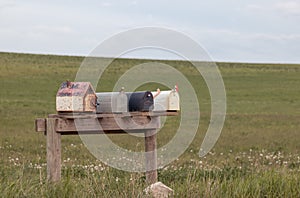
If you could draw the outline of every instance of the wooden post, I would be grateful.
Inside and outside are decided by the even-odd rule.
[[[146,181],[148,184],[152,184],[157,182],[157,160],[156,141],[156,130],[147,130],[145,133],[145,147],[146,173]]]
[[[61,178],[61,134],[56,132],[56,128],[55,126],[56,122],[56,118],[47,118],[46,120],[46,124],[47,144],[47,179],[52,182],[56,182],[60,180]]]

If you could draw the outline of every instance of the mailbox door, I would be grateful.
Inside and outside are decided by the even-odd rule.
[[[174,92],[174,91],[170,93],[169,98],[169,105],[168,110],[173,111],[181,110],[180,109],[180,101],[178,92]]]
[[[96,96],[93,94],[87,94],[84,101],[84,111],[91,112],[97,111],[96,110]]]
[[[116,105],[115,112],[128,112],[128,99],[125,93],[122,93],[118,94],[115,101]]]

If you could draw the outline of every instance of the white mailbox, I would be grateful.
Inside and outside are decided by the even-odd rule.
[[[178,91],[175,89],[167,91],[161,91],[159,90],[155,92],[152,92],[152,93],[154,97],[154,107],[153,111],[179,111],[180,109],[180,100]]]

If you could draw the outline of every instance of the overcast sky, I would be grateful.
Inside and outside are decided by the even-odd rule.
[[[204,47],[215,61],[271,62],[289,63],[300,63],[300,0],[225,0],[185,1],[147,0],[141,1],[135,0],[119,1],[115,0],[109,1],[91,0],[87,1],[79,0],[75,1],[67,0],[62,1],[54,0],[0,0],[0,51],[32,53],[78,55],[87,55],[100,43],[111,36],[123,31],[138,27],[149,26],[164,27],[184,33],[192,38]]]

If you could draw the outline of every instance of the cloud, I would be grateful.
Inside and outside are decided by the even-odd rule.
[[[108,7],[112,6],[112,3],[108,2],[104,2],[100,4],[104,7]]]
[[[221,61],[236,61],[261,62],[288,62],[299,63],[298,53],[300,49],[300,33],[266,33],[257,31],[253,32],[244,32],[239,30],[235,30],[227,28],[207,28],[203,29],[194,30],[199,34],[197,39],[198,43],[204,46],[214,59],[212,60]]]
[[[40,25],[35,27],[34,26],[34,31],[36,31],[42,33],[61,34],[69,34],[73,32],[71,28],[67,26],[54,26],[44,25]]]
[[[266,4],[267,3],[255,3],[247,4],[246,7],[247,10],[255,12],[268,12],[283,13],[289,15],[300,15],[300,0],[297,0],[293,1],[283,1]]]
[[[264,7],[264,6],[257,4],[249,4],[245,6],[248,10],[258,11],[266,9]]]
[[[277,40],[299,40],[300,42],[300,33],[298,34],[286,34],[266,33],[253,32],[255,33],[248,32],[245,32],[237,31],[229,29],[224,29],[206,28],[208,29],[204,29],[201,31],[199,32],[204,32],[204,33],[213,35],[217,36],[221,36],[222,35],[228,37],[233,37],[243,39],[260,39]]]
[[[288,14],[296,15],[300,15],[300,1],[283,1],[285,2],[280,2],[275,4],[274,6],[274,10],[275,9],[281,12]]]
[[[0,11],[5,9],[8,8],[13,7],[16,5],[12,3],[6,3],[2,4],[4,3],[0,4]]]
[[[255,34],[246,36],[249,37],[247,38],[254,39],[268,40],[279,41],[284,41],[284,40],[288,41],[293,40],[300,41],[300,34],[267,34],[257,33]]]

